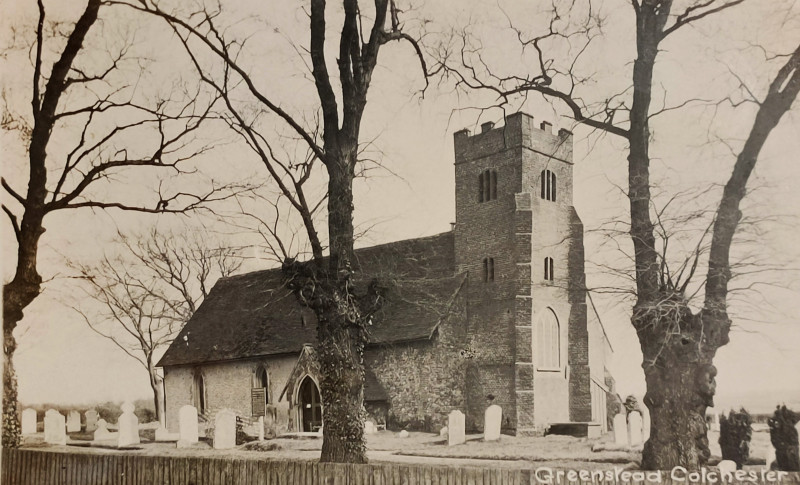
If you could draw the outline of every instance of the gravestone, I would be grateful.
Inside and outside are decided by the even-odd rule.
[[[630,439],[630,446],[637,446],[642,444],[642,415],[637,411],[633,411],[628,416],[628,423]]]
[[[404,430],[402,430],[398,433],[398,437],[401,438],[408,438],[409,434],[408,431]]]
[[[364,433],[368,435],[373,434],[377,431],[376,430],[374,422],[370,420],[366,420],[364,426]]]
[[[118,447],[124,447],[140,443],[138,421],[138,419],[134,413],[135,407],[132,403],[126,402],[121,407],[123,412],[118,421],[119,432],[118,441]]]
[[[651,428],[649,411],[645,408],[642,415],[642,428],[643,442],[645,442],[649,439],[650,435]]]
[[[452,446],[464,443],[465,441],[465,416],[460,410],[453,410],[448,417],[448,446]]]
[[[488,407],[485,412],[484,431],[484,441],[495,441],[500,439],[502,418],[502,407],[493,404]]]
[[[95,409],[91,409],[86,411],[85,415],[86,425],[86,432],[92,432],[96,430],[99,416],[99,413]]]
[[[180,437],[180,433],[172,433],[165,427],[160,424],[159,423],[159,427],[155,430],[154,440],[158,442],[175,442],[179,441]],[[161,423],[161,420],[158,421]]]
[[[45,442],[51,444],[56,444],[65,445],[67,441],[65,423],[65,417],[52,408],[45,413],[44,426]]]
[[[185,445],[190,445],[198,442],[198,417],[196,407],[189,405],[183,405],[179,411],[179,420],[180,442]]]
[[[624,412],[616,415],[613,420],[614,434],[615,441],[615,445],[624,446],[626,447],[629,446],[628,437],[628,429],[627,425],[626,416]]]
[[[721,480],[725,480],[726,475],[735,473],[737,469],[737,466],[735,462],[731,460],[723,460],[719,462],[718,467],[721,476],[720,477]]]
[[[99,419],[96,424],[96,429],[94,432],[94,441],[99,441],[111,439],[114,437],[114,433],[109,432],[107,422],[103,419]]]
[[[445,426],[440,429],[440,437],[447,437],[448,435],[448,428],[449,427]]]
[[[257,423],[257,427],[258,441],[264,441],[265,437],[265,430],[264,432],[265,425],[264,420],[264,416],[260,416],[258,419]]]
[[[21,431],[23,435],[30,434],[35,434],[37,431],[37,413],[35,409],[30,408],[23,410],[22,414]]]
[[[236,416],[234,412],[227,409],[223,409],[216,414],[215,421],[213,445],[214,449],[229,449],[236,447]]]
[[[67,432],[72,433],[81,431],[81,425],[80,414],[78,410],[73,410],[68,413],[66,424]]]
[[[719,432],[720,430],[720,421],[719,412],[718,414],[715,410],[711,415],[711,419],[710,428],[712,431]]]

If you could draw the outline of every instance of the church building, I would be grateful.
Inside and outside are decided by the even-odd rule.
[[[468,430],[482,431],[485,408],[493,403],[502,407],[504,432],[530,436],[566,429],[592,435],[607,430],[606,399],[614,384],[604,365],[612,349],[585,288],[583,226],[572,204],[573,187],[572,134],[564,129],[553,134],[550,123],[535,124],[531,115],[519,113],[508,115],[502,128],[486,122],[476,135],[465,129],[454,133],[456,217],[451,232],[355,250],[358,276],[377,278],[388,290],[386,303],[372,320],[369,346],[365,350],[365,408],[371,419],[392,429],[439,431],[453,409],[465,412]],[[251,423],[260,415],[275,433],[316,431],[324,426],[319,391],[320,375],[314,356],[316,325],[314,314],[300,305],[283,285],[279,267],[220,279],[163,356],[159,364],[164,370],[167,428],[177,432],[179,407],[192,403],[206,421],[225,407]]]

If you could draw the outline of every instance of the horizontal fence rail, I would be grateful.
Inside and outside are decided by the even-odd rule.
[[[580,483],[598,485],[615,484],[648,485],[657,483],[670,484],[696,485],[772,483],[784,485],[800,484],[800,472],[781,475],[780,480],[767,481],[758,471],[755,482],[750,475],[741,480],[714,480],[707,473],[697,480],[685,474],[677,479],[668,472],[663,472],[658,480],[622,475],[619,469],[611,477],[569,480],[564,470],[559,477],[558,470],[487,468],[405,464],[325,464],[308,461],[279,460],[240,457],[232,458],[152,456],[109,454],[69,453],[24,449],[2,449],[1,474],[3,485],[263,485],[386,485],[393,484],[472,485],[575,484]]]

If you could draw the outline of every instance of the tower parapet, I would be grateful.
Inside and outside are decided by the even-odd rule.
[[[456,164],[462,163],[495,154],[501,150],[517,147],[523,147],[545,156],[554,158],[571,164],[573,155],[573,137],[571,132],[565,129],[559,129],[557,134],[552,133],[552,125],[545,120],[537,127],[533,117],[525,113],[518,112],[506,116],[504,126],[497,127],[490,123],[483,123],[481,133],[471,134],[470,130],[464,129],[454,132],[455,160]]]

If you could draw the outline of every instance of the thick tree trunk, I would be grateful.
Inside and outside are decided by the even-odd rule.
[[[349,324],[346,317],[340,314],[341,308],[332,308],[326,316],[321,316],[321,326],[328,329],[325,338],[320,340],[317,347],[321,373],[321,392],[323,412],[323,443],[320,462],[367,463],[365,444],[363,437],[364,426],[363,403],[363,385],[364,377],[363,354],[364,338],[358,334],[360,330]]]
[[[337,158],[328,161],[329,180],[328,193],[330,256],[328,268],[328,284],[323,286],[328,304],[314,308],[318,319],[318,357],[320,361],[324,435],[321,462],[367,463],[366,452],[363,434],[363,383],[364,379],[363,350],[366,343],[365,323],[359,303],[353,292],[354,288],[352,263],[354,238],[352,216],[354,207],[352,189],[357,147],[356,139],[341,139]]]
[[[668,365],[646,369],[647,392],[643,401],[650,411],[651,429],[650,437],[645,444],[642,456],[642,468],[649,470],[667,470],[679,465],[691,469],[698,469],[707,463],[710,455],[705,417],[708,401],[714,395],[708,396],[709,386],[708,380],[715,372],[713,365],[697,362],[674,362]]]
[[[3,391],[2,444],[2,448],[15,448],[19,446],[21,441],[21,428],[19,420],[17,397],[17,381],[15,371],[13,364],[13,356],[16,345],[13,332],[4,332],[4,362],[3,383],[4,387]]]
[[[663,470],[679,466],[696,469],[705,465],[710,455],[708,444],[705,414],[707,407],[713,406],[716,370],[711,361],[718,347],[707,338],[709,330],[721,324],[703,313],[693,314],[682,294],[661,291],[658,298],[651,305],[635,307],[633,323],[637,330],[643,353],[643,365],[647,387],[644,403],[650,411],[651,429],[650,439],[645,443],[642,458],[642,469]]]
[[[3,287],[3,333],[4,339],[3,410],[2,446],[12,448],[19,446],[21,439],[21,426],[19,421],[17,397],[17,380],[13,363],[13,359],[16,348],[16,340],[12,334],[24,315],[23,311],[39,295],[42,280],[36,269],[36,259],[39,238],[44,231],[41,225],[41,219],[35,219],[27,213],[23,219],[22,229],[18,237],[18,261],[15,278]]]

